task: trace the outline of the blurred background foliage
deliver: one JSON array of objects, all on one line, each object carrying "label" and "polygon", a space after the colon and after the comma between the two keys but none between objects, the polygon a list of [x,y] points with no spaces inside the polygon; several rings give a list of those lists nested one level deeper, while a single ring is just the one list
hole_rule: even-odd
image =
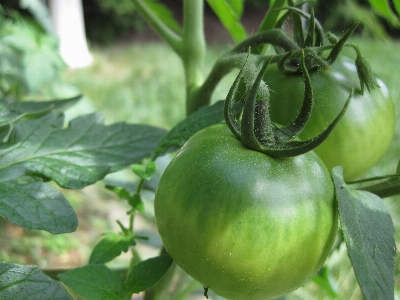
[{"label": "blurred background foliage", "polygon": [[[385,12],[385,7],[380,11],[373,8],[371,3],[386,2],[383,0],[333,0],[329,1],[317,0],[310,0],[306,5],[314,8],[316,15],[323,25],[328,28],[333,32],[341,33],[352,25],[357,21],[361,21],[361,25],[358,29],[358,33],[378,39],[387,39],[390,37],[400,37],[400,25],[399,16],[395,13],[397,0],[387,2],[391,12]],[[102,45],[111,43],[117,40],[125,39],[133,32],[142,31],[146,26],[136,13],[133,1],[129,0],[82,0],[84,10],[87,38],[93,43]],[[256,11],[268,11],[269,0],[245,0],[245,14],[251,14]],[[24,16],[30,16],[33,11],[26,8],[21,8],[20,4],[25,1],[6,0],[2,0],[2,5],[5,11],[16,10]],[[177,19],[181,18],[182,1],[170,0],[154,0],[155,3],[159,2],[171,9]],[[206,5],[206,13],[213,13]]]}]

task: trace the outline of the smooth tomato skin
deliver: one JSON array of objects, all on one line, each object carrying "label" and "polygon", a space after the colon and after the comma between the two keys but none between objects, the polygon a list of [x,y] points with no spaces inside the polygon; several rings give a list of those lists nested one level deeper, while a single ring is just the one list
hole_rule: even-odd
[{"label": "smooth tomato skin", "polygon": [[[385,85],[381,80],[377,81],[380,87],[369,93],[366,88],[362,96],[354,61],[346,57],[340,57],[328,71],[315,71],[310,74],[314,95],[314,107],[309,121],[299,139],[303,140],[311,138],[322,132],[334,119],[340,112],[352,89],[354,93],[347,111],[326,140],[314,150],[321,158],[329,170],[338,165],[344,166],[344,180],[352,180],[362,175],[378,162],[390,146],[395,130],[395,115],[394,104]],[[270,111],[272,120],[282,125],[287,124],[294,120],[302,104],[304,92],[304,84],[301,74],[284,74],[278,71],[276,65],[268,67],[264,79],[270,90]]]},{"label": "smooth tomato skin", "polygon": [[318,271],[326,259],[333,244],[337,228],[337,211],[332,180],[326,168],[313,151],[297,157],[276,159],[244,147],[229,130],[224,122],[202,130],[189,139],[169,165],[161,178],[155,198],[155,208],[156,224],[165,247],[176,263],[192,277],[219,295],[229,299],[269,299],[290,292],[303,284]]}]

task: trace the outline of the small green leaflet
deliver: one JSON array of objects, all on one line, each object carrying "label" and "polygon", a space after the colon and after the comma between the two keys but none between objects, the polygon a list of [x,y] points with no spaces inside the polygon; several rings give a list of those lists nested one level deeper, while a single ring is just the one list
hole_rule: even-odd
[{"label": "small green leaflet", "polygon": [[235,42],[240,42],[244,40],[247,36],[246,30],[240,22],[240,20],[243,10],[243,0],[206,0],[214,12],[218,17],[223,25],[229,33]]},{"label": "small green leaflet", "polygon": [[0,263],[0,299],[5,300],[27,299],[32,300],[72,300],[72,298],[61,284],[42,273],[37,267],[27,266],[23,266],[12,263]]},{"label": "small green leaflet", "polygon": [[366,300],[384,299],[387,300],[394,299],[394,274],[396,251],[396,246],[394,236],[394,226],[390,215],[383,201],[376,195],[365,191],[361,191],[352,189],[344,183],[342,167],[335,167],[332,172],[336,190],[340,220],[344,235],[348,251],[355,273],[363,294]]},{"label": "small green leaflet", "polygon": [[161,139],[158,144],[156,148],[156,153],[161,154],[166,152],[172,147],[178,146],[179,147],[194,134],[200,130],[216,123],[222,122],[224,119],[223,113],[224,105],[224,101],[219,101],[214,104],[210,106],[206,106],[201,108],[173,127],[170,132]]},{"label": "small green leaflet", "polygon": [[123,234],[119,233],[110,232],[105,234],[103,239],[95,246],[93,250],[89,260],[89,264],[102,264],[108,262],[117,257],[123,252],[127,252],[130,246],[135,244],[134,236],[127,236]]},{"label": "small green leaflet", "polygon": [[134,267],[128,275],[126,282],[127,287],[130,293],[138,293],[147,289],[153,286],[162,277],[172,264],[172,258],[168,255],[162,255],[157,257],[151,258],[141,262]]},{"label": "small green leaflet", "polygon": [[135,164],[131,166],[132,171],[141,178],[147,180],[149,180],[154,174],[156,170],[156,165],[154,161],[149,161],[149,162],[142,164]]},{"label": "small green leaflet", "polygon": [[109,190],[113,192],[120,198],[128,201],[129,205],[134,208],[138,210],[143,212],[145,208],[144,209],[144,204],[141,198],[141,197],[140,193],[136,193],[132,195],[130,193],[127,189],[119,186],[109,185],[104,186]]},{"label": "small green leaflet", "polygon": [[92,264],[81,267],[59,274],[58,276],[61,280],[63,282],[79,294],[89,300],[123,300],[127,299],[127,288],[120,275],[119,272],[113,271],[103,264]]}]

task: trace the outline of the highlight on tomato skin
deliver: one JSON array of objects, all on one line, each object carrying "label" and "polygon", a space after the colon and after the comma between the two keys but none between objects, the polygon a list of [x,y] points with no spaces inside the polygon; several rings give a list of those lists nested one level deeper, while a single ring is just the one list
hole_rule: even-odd
[{"label": "highlight on tomato skin", "polygon": [[[384,83],[378,79],[378,87],[373,90],[362,93],[356,67],[353,60],[344,56],[340,56],[327,71],[317,71],[309,72],[314,96],[314,107],[310,118],[299,138],[305,140],[311,138],[324,130],[336,116],[342,108],[352,90],[355,90],[346,112],[325,141],[314,150],[326,165],[329,171],[336,166],[344,166],[344,180],[348,181],[358,178],[370,170],[382,157],[390,146],[395,130],[395,113],[393,100]],[[274,64],[266,70],[263,79],[270,89],[270,114],[272,121],[285,125],[294,119],[302,103],[302,95],[304,91],[304,85],[301,80],[302,74],[288,74],[280,72]]]},{"label": "highlight on tomato skin", "polygon": [[230,131],[225,122],[205,128],[189,139],[169,165],[162,176],[155,198],[155,211],[156,223],[165,247],[176,263],[191,276],[216,294],[229,299],[270,299],[290,292],[305,284],[312,276],[316,274],[327,258],[336,236],[338,218],[333,184],[329,172],[315,153],[311,152],[295,157],[283,158],[272,158],[262,153],[247,149]]}]

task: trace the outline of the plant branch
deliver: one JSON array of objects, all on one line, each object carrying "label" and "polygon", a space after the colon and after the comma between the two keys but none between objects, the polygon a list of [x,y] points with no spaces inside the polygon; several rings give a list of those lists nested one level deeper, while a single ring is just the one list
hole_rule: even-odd
[{"label": "plant branch", "polygon": [[151,26],[153,30],[163,38],[172,48],[178,55],[182,56],[182,37],[169,28],[163,21],[159,19],[145,3],[143,0],[134,0],[135,6],[136,9],[143,19]]},{"label": "plant branch", "polygon": [[203,19],[204,15],[204,0],[184,0],[184,13],[183,36],[183,44],[182,57],[185,71],[187,99],[186,100],[186,112],[188,116],[202,106],[198,99],[192,97],[194,92],[203,82],[203,68],[206,50],[206,45],[204,33],[204,23]]},{"label": "plant branch", "polygon": [[368,186],[357,188],[360,190],[362,190],[370,192],[382,198],[390,197],[392,196],[399,195],[400,193],[400,180],[398,176],[379,183]]}]

